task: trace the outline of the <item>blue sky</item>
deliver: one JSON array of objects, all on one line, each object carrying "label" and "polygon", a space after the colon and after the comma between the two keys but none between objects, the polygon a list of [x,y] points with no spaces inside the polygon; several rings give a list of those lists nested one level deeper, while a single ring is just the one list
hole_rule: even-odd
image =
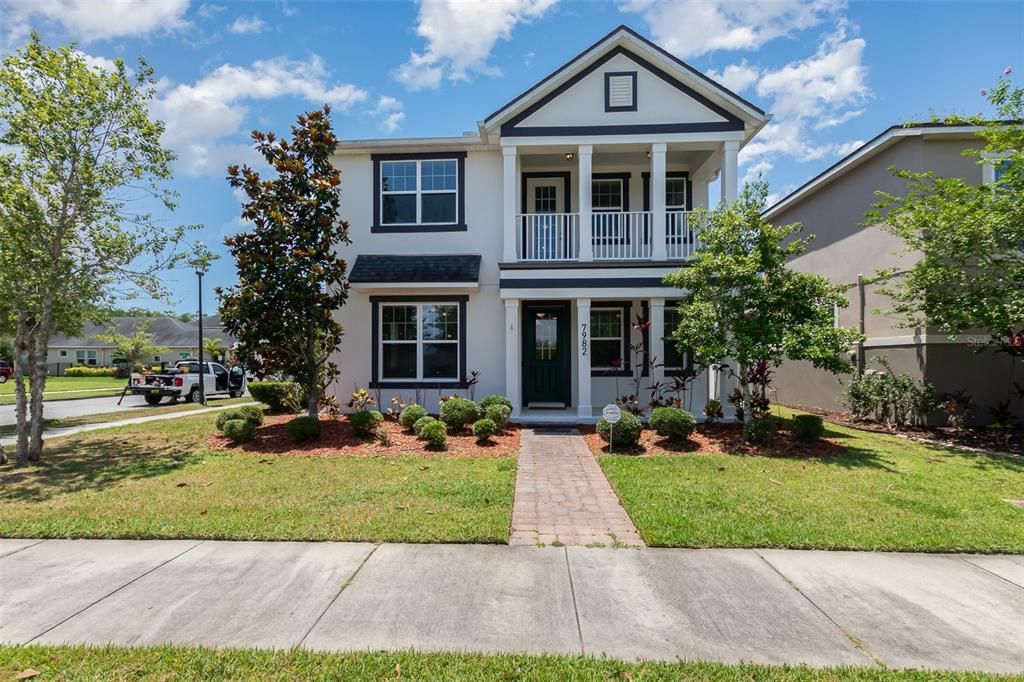
[{"label": "blue sky", "polygon": [[[238,200],[223,178],[226,164],[254,160],[246,140],[253,127],[285,134],[297,113],[329,101],[335,106],[335,129],[342,139],[460,134],[619,24],[627,24],[772,113],[775,119],[741,155],[741,178],[763,173],[775,194],[783,195],[889,125],[954,112],[970,114],[988,110],[978,90],[992,84],[1009,64],[1024,73],[1024,2],[843,2],[839,0],[782,0],[763,2],[728,0],[622,0],[618,2],[535,0],[384,2],[247,2],[171,0],[0,0],[0,52],[18,48],[32,27],[51,45],[72,40],[98,65],[120,56],[131,63],[142,54],[154,68],[162,86],[153,112],[169,124],[164,142],[179,154],[173,186],[180,194],[179,210],[162,218],[169,222],[205,225],[198,237],[223,255],[207,278],[211,286],[232,284],[234,267],[221,243],[225,235],[240,229]],[[135,303],[188,311],[195,308],[195,276],[182,271],[168,276],[178,298],[169,306],[143,299]],[[216,305],[208,288],[204,306]]]}]

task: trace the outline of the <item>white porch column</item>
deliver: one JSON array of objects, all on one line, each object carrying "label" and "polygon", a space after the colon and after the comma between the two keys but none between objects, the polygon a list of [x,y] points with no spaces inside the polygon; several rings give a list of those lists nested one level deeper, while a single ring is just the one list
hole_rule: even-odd
[{"label": "white porch column", "polygon": [[592,157],[593,149],[592,145],[580,145],[577,152],[578,170],[579,226],[580,236],[579,261],[593,261],[592,222],[592,206],[591,202],[592,184]]},{"label": "white porch column", "polygon": [[505,356],[505,389],[506,395],[512,404],[512,415],[517,417],[520,413],[522,402],[521,381],[522,373],[521,355],[520,306],[520,299],[505,299],[505,328],[506,338],[505,345],[506,349]]},{"label": "white porch column", "polygon": [[507,262],[516,262],[516,245],[518,232],[516,222],[516,172],[517,150],[515,146],[502,146],[503,160],[503,250],[502,261]]},{"label": "white porch column", "polygon": [[738,158],[739,142],[735,141],[724,141],[723,159],[721,173],[721,189],[722,197],[726,202],[731,203],[735,201],[738,197]]},{"label": "white porch column", "polygon": [[591,393],[591,363],[590,340],[591,335],[590,320],[591,298],[577,298],[576,302],[577,306],[577,348],[578,388],[577,392],[578,416],[582,418],[591,416],[593,412]]},{"label": "white porch column", "polygon": [[656,366],[651,368],[651,385],[663,383],[665,375],[664,370],[665,355],[664,351],[665,343],[661,340],[664,332],[664,320],[665,298],[652,298],[649,302],[649,316],[650,326],[648,334],[649,338],[649,356],[654,359]]},{"label": "white porch column", "polygon": [[651,147],[651,199],[650,204],[652,212],[652,261],[667,261],[665,192],[666,178],[666,157],[667,145],[663,143],[654,143]]}]

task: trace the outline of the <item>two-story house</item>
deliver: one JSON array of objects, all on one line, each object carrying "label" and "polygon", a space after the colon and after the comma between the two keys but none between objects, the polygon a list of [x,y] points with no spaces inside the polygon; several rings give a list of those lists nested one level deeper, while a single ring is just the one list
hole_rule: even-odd
[{"label": "two-story house", "polygon": [[[338,314],[347,331],[339,361],[342,372],[335,390],[342,401],[355,386],[379,389],[384,402],[397,395],[408,401],[418,394],[428,409],[436,409],[439,394],[449,394],[474,371],[480,373],[475,395],[507,394],[520,420],[587,421],[619,395],[632,392],[633,344],[645,344],[658,364],[642,379],[644,387],[685,371],[690,360],[662,338],[676,325],[672,300],[680,293],[662,285],[662,276],[684,265],[696,246],[690,216],[694,208],[737,198],[737,152],[770,120],[768,114],[623,25],[479,122],[476,132],[457,137],[344,141],[338,148],[336,162],[342,171],[343,212],[351,227],[351,298]],[[722,372],[701,372],[683,398],[687,407],[699,415],[710,397],[720,398],[729,390]],[[638,316],[651,322],[649,333],[632,328]],[[709,197],[709,184],[718,179],[721,196]]]}]

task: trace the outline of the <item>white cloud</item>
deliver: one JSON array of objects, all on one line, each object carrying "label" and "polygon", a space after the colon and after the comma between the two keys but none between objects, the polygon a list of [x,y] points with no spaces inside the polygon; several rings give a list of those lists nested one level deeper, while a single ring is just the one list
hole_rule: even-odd
[{"label": "white cloud", "polygon": [[400,110],[403,108],[402,102],[393,97],[384,95],[379,97],[377,104],[374,110],[374,113],[382,113],[391,111]]},{"label": "white cloud", "polygon": [[247,145],[221,143],[223,139],[239,133],[248,113],[245,102],[289,96],[297,98],[316,106],[326,102],[342,112],[365,100],[369,95],[363,90],[350,84],[332,83],[322,59],[314,54],[308,61],[292,61],[282,57],[255,61],[248,67],[224,64],[193,84],[164,85],[153,105],[153,114],[167,124],[164,142],[178,153],[183,170],[190,173],[223,172],[226,155],[234,155],[232,163],[252,158],[251,151],[246,155]]},{"label": "white cloud", "polygon": [[88,66],[92,68],[112,72],[116,70],[116,64],[114,60],[104,57],[86,53],[79,50],[78,53],[85,61]]},{"label": "white cloud", "polygon": [[411,52],[409,59],[395,70],[393,76],[411,90],[437,88],[445,77],[451,80],[466,80],[470,72],[494,75],[501,72],[487,62],[493,48],[499,39],[508,40],[517,24],[531,21],[541,16],[555,4],[558,0],[490,0],[486,2],[468,2],[464,0],[421,0],[416,31],[428,44],[423,52]]},{"label": "white cloud", "polygon": [[266,30],[267,24],[260,18],[256,16],[248,17],[239,16],[228,28],[230,32],[238,34],[256,34]]},{"label": "white cloud", "polygon": [[857,109],[848,111],[832,116],[826,116],[818,120],[814,126],[815,130],[821,130],[836,127],[863,114],[866,110],[862,109]]},{"label": "white cloud", "polygon": [[145,0],[107,0],[100,2],[93,0],[0,0],[0,16],[6,25],[3,29],[5,43],[10,44],[22,41],[28,33],[30,27],[41,22],[59,23],[73,39],[86,43],[93,41],[134,36],[140,36],[185,28],[188,24],[184,17],[190,0],[163,0],[156,2]]},{"label": "white cloud", "polygon": [[202,18],[207,19],[213,18],[228,8],[224,5],[219,5],[207,3],[202,3],[197,11],[197,15]]},{"label": "white cloud", "polygon": [[755,50],[767,42],[818,25],[845,6],[844,0],[763,0],[756,2],[749,0],[627,0],[619,6],[622,11],[640,14],[650,26],[655,42],[671,52],[683,58],[702,55],[715,50]]},{"label": "white cloud", "polygon": [[380,117],[379,127],[387,134],[392,134],[398,130],[404,121],[406,116],[403,110],[403,103],[399,100],[390,96],[384,95],[379,97],[376,106],[371,112],[375,116]]},{"label": "white cloud", "polygon": [[812,57],[792,62],[778,69],[766,71],[757,85],[756,91],[761,97],[773,97],[772,113],[779,116],[793,115],[814,118],[826,113],[833,117],[837,110],[865,101],[870,92],[866,82],[867,70],[863,63],[863,52],[867,43],[861,38],[846,39],[846,29],[842,24],[836,32],[825,39]]},{"label": "white cloud", "polygon": [[390,114],[389,114],[381,121],[380,126],[383,131],[389,134],[393,133],[398,129],[405,118],[405,112],[395,112]]},{"label": "white cloud", "polygon": [[745,59],[739,64],[728,65],[723,72],[719,73],[714,70],[708,70],[707,75],[720,83],[730,90],[738,93],[748,88],[756,82],[760,73],[759,69],[748,64]]}]

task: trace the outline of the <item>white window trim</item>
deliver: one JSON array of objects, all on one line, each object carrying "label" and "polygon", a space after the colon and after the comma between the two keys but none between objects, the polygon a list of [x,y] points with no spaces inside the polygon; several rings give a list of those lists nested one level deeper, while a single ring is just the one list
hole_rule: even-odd
[{"label": "white window trim", "polygon": [[[601,306],[591,308],[591,313],[590,325],[591,331],[590,344],[592,349],[594,342],[600,341],[616,341],[619,346],[619,358],[622,362],[620,369],[625,368],[626,354],[627,349],[624,347],[626,316],[623,307]],[[594,335],[594,328],[593,315],[597,312],[605,312],[605,311],[617,313],[620,318],[619,333],[617,338],[609,337],[602,337]],[[609,366],[592,365],[591,369],[599,371],[617,369]]]},{"label": "white window trim", "polygon": [[[381,161],[380,174],[384,176],[384,165],[390,163],[414,163],[416,168],[416,191],[402,190],[384,190],[382,181],[377,199],[379,206],[381,225],[394,226],[435,225],[458,225],[460,220],[459,211],[458,190],[461,179],[459,175],[459,164],[457,159],[445,158],[438,158],[434,159],[390,159],[386,161]],[[455,188],[450,190],[422,190],[422,162],[453,162],[455,167]],[[423,194],[453,194],[455,198],[455,216],[453,221],[428,223],[422,222],[422,198]],[[416,221],[411,223],[385,222],[383,200],[386,195],[416,195]]]},{"label": "white window trim", "polygon": [[[605,213],[624,213],[625,195],[624,181],[620,178],[594,178],[591,182],[591,190],[592,212]],[[599,207],[593,206],[593,194],[594,196],[593,186],[597,183],[615,183],[619,185],[620,199],[618,207]]]},{"label": "white window trim", "polygon": [[[462,371],[459,344],[463,342],[461,335],[461,320],[456,319],[456,329],[459,337],[454,340],[443,339],[437,340],[424,340],[422,330],[424,316],[421,310],[427,306],[443,305],[455,307],[456,315],[461,314],[459,304],[447,301],[403,302],[397,301],[380,304],[378,335],[378,352],[381,359],[378,371],[380,375],[377,380],[381,384],[412,381],[446,383],[458,381]],[[452,377],[435,377],[423,378],[423,347],[425,343],[436,344],[451,344],[456,346],[456,374]],[[385,340],[383,332],[384,328],[384,317],[383,310],[388,307],[416,307],[416,340]],[[394,377],[388,378],[383,376],[384,368],[384,344],[404,345],[416,345],[416,377]]]},{"label": "white window trim", "polygon": [[995,183],[995,167],[1011,157],[1009,154],[982,154],[983,163],[982,166],[982,185],[989,185]]},{"label": "white window trim", "polygon": [[[666,212],[685,212],[689,197],[688,196],[689,185],[688,178],[684,177],[666,177],[666,187],[665,208]],[[673,205],[668,202],[668,182],[681,181],[683,186],[683,203],[680,205]]]}]

